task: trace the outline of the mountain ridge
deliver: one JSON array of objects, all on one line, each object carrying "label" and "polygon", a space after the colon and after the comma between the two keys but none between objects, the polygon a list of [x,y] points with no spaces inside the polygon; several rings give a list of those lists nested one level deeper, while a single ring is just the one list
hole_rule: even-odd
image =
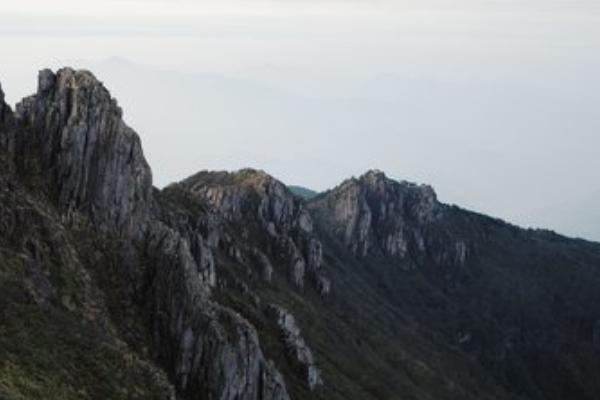
[{"label": "mountain ridge", "polygon": [[[0,395],[7,398],[124,398],[256,400],[317,399],[519,399],[524,400],[593,399],[600,388],[593,378],[600,369],[600,244],[571,240],[549,232],[527,230],[438,201],[432,187],[391,180],[379,171],[369,171],[307,201],[297,197],[286,185],[262,171],[246,169],[235,172],[202,171],[161,190],[152,187],[152,173],[144,157],[138,135],[122,121],[122,111],[106,89],[90,72],[68,69],[40,71],[37,93],[23,100],[14,112],[0,99],[0,177],[0,285],[7,295],[0,302]],[[31,316],[35,329],[24,324],[21,315]],[[49,331],[38,339],[34,333],[40,329]],[[95,383],[88,373],[106,378]]]}]

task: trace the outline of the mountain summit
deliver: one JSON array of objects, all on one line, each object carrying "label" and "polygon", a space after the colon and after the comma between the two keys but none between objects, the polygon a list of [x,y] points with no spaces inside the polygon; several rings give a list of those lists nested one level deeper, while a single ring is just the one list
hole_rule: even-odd
[{"label": "mountain summit", "polygon": [[297,196],[285,185],[263,171],[248,169],[235,172],[203,171],[161,190],[152,187],[152,176],[136,133],[124,123],[121,109],[105,87],[91,72],[67,69],[40,72],[38,90],[11,111],[0,88],[0,346],[0,399],[149,399],[180,400],[395,399],[528,400],[597,399],[600,387],[600,245],[543,231],[526,230],[489,217],[439,202],[432,187],[396,181],[374,170],[309,199]]},{"label": "mountain summit", "polygon": [[327,221],[326,225],[332,233],[345,243],[352,252],[363,257],[369,254],[403,257],[410,251],[425,251],[424,239],[421,230],[439,218],[440,207],[433,189],[428,186],[420,186],[404,182],[400,183],[391,180],[381,171],[370,171],[356,179],[348,180],[336,188],[326,193],[311,203],[311,209]]}]

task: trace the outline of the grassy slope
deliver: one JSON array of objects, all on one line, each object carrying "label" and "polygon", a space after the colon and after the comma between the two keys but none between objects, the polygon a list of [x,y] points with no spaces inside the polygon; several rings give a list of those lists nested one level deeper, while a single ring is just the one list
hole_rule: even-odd
[{"label": "grassy slope", "polygon": [[0,399],[164,399],[168,389],[165,376],[145,358],[134,352],[120,339],[105,300],[119,297],[113,286],[107,285],[101,288],[96,278],[107,266],[100,248],[92,249],[87,242],[103,242],[89,232],[70,232],[61,225],[58,217],[46,204],[19,188],[3,189],[0,198],[4,222],[14,220],[6,225],[0,233]]}]

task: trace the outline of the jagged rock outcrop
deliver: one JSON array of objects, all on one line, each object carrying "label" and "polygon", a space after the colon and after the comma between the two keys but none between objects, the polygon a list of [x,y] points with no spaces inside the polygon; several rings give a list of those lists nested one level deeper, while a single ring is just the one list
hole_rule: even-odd
[{"label": "jagged rock outcrop", "polygon": [[0,123],[2,123],[3,125],[5,118],[5,108],[7,108],[8,107],[5,102],[5,95],[2,89],[2,87],[0,84]]},{"label": "jagged rock outcrop", "polygon": [[168,228],[160,227],[151,232],[146,242],[146,253],[152,261],[151,270],[155,275],[152,288],[152,308],[153,334],[159,344],[162,358],[169,361],[179,390],[189,398],[197,396],[227,400],[245,399],[250,400],[260,399],[287,400],[288,396],[283,379],[275,367],[264,358],[255,329],[245,320],[234,312],[210,301],[207,282],[198,276],[198,267],[189,250],[188,243],[176,232]]},{"label": "jagged rock outcrop", "polygon": [[[255,247],[245,249],[232,244],[228,251],[237,262],[244,263],[254,259],[267,281],[271,278],[270,266],[283,266],[289,281],[298,288],[304,287],[307,274],[317,289],[324,295],[328,294],[331,284],[322,268],[322,246],[313,231],[313,221],[302,200],[293,195],[285,185],[262,171],[247,169],[233,173],[203,171],[165,189],[166,194],[179,192],[202,205],[212,213],[219,215],[226,221],[239,227],[239,236],[242,242],[254,243]],[[223,243],[227,245],[228,239],[223,234]],[[266,249],[266,251],[257,252],[258,247]]]},{"label": "jagged rock outcrop", "polygon": [[1,85],[0,87],[0,132],[4,131],[7,127],[9,118],[12,118],[12,113],[9,107],[5,102],[5,95],[3,91]]},{"label": "jagged rock outcrop", "polygon": [[151,203],[152,177],[150,169],[143,155],[139,138],[123,121],[121,109],[103,85],[89,72],[64,68],[55,73],[49,70],[42,70],[39,75],[37,93],[18,104],[16,108],[16,117],[21,130],[16,139],[14,158],[20,171],[27,174],[36,169],[43,176],[52,196],[67,216],[80,212],[88,216],[95,226],[124,235],[140,236],[147,220]]},{"label": "jagged rock outcrop", "polygon": [[313,229],[312,219],[299,200],[291,194],[285,185],[262,171],[246,169],[234,173],[224,172],[213,172],[203,171],[186,179],[175,186],[183,189],[200,199],[213,211],[231,221],[239,221],[245,218],[257,219],[268,234],[286,236],[295,231],[311,233]]},{"label": "jagged rock outcrop", "polygon": [[316,365],[314,359],[312,352],[306,343],[304,339],[293,315],[283,308],[274,304],[270,304],[267,308],[267,313],[278,326],[281,332],[282,340],[283,340],[289,356],[299,369],[303,372],[305,381],[309,389],[313,390],[318,386],[323,384],[320,371]]},{"label": "jagged rock outcrop", "polygon": [[13,169],[13,163],[9,156],[13,153],[14,139],[14,116],[12,111],[5,101],[4,93],[0,85],[0,166],[7,172]]},{"label": "jagged rock outcrop", "polygon": [[[15,166],[19,176],[35,179],[44,184],[35,186],[51,199],[66,223],[66,229],[84,227],[109,240],[117,240],[116,250],[120,266],[113,279],[127,283],[128,302],[138,305],[140,315],[145,315],[145,323],[151,330],[157,356],[182,398],[189,399],[211,398],[225,400],[285,400],[289,398],[283,378],[274,365],[264,357],[255,328],[237,313],[212,301],[210,292],[217,282],[217,268],[210,244],[211,238],[204,235],[198,221],[185,221],[177,211],[165,210],[153,193],[151,172],[142,152],[139,136],[123,122],[121,110],[104,86],[89,72],[64,68],[55,73],[49,70],[40,71],[37,93],[18,104],[14,120],[15,130],[9,135],[2,135],[2,151]],[[10,109],[0,100],[0,131],[5,131],[14,119]],[[51,286],[39,284],[43,291],[37,294],[42,299],[53,292]],[[69,250],[67,245],[56,245],[59,250]],[[134,344],[136,334],[126,338]]]},{"label": "jagged rock outcrop", "polygon": [[323,221],[323,226],[346,246],[351,252],[360,257],[374,256],[379,257],[383,256],[405,260],[420,259],[427,256],[440,265],[463,265],[466,260],[469,246],[462,240],[435,228],[438,221],[443,218],[444,206],[438,202],[434,190],[429,186],[389,180],[381,171],[370,171],[357,179],[353,178],[310,202],[308,208]]},{"label": "jagged rock outcrop", "polygon": [[262,275],[263,279],[267,282],[271,282],[274,269],[268,257],[260,250],[255,248],[252,253],[255,261],[258,265]]}]

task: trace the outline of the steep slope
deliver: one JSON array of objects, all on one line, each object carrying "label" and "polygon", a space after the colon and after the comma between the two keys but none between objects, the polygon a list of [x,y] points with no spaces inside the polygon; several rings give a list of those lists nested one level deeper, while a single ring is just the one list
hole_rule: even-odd
[{"label": "steep slope", "polygon": [[352,253],[360,272],[349,268],[348,273],[368,274],[383,296],[418,325],[434,333],[440,360],[449,350],[458,351],[481,366],[486,375],[511,396],[533,399],[595,399],[600,390],[593,376],[600,366],[597,344],[600,293],[596,290],[600,284],[600,246],[589,242],[567,239],[550,232],[524,230],[490,218],[439,203],[431,188],[392,181],[380,172],[372,171],[359,178],[348,181],[311,202],[309,207],[318,222],[321,233],[334,245],[326,247],[325,256],[342,258],[347,250]]}]

